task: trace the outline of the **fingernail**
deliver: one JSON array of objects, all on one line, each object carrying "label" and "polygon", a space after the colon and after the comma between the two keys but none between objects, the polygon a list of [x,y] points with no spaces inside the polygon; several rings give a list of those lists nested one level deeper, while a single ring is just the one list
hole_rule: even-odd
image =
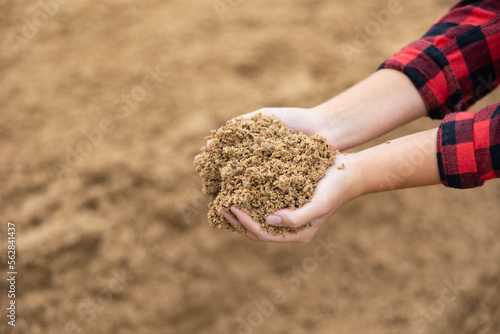
[{"label": "fingernail", "polygon": [[281,217],[276,215],[272,215],[267,217],[266,221],[269,225],[278,226],[282,226],[282,219]]}]

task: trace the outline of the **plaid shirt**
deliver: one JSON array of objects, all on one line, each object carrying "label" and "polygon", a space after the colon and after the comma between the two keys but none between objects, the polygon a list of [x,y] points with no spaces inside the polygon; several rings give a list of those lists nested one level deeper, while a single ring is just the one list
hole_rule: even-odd
[{"label": "plaid shirt", "polygon": [[480,186],[486,181],[500,176],[500,104],[489,106],[477,112],[461,112],[493,90],[500,83],[500,1],[490,0],[475,1],[471,0],[462,0],[434,25],[423,37],[404,48],[382,64],[379,68],[389,68],[398,70],[406,74],[417,88],[425,103],[431,118],[445,118],[438,131],[437,144],[437,153],[439,172],[444,185],[456,188],[468,188]]}]

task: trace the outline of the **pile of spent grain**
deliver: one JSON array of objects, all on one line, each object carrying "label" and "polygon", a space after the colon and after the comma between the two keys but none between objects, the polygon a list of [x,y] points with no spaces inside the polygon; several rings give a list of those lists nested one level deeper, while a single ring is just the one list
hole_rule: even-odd
[{"label": "pile of spent grain", "polygon": [[333,165],[336,153],[324,137],[318,135],[309,137],[302,133],[295,133],[275,118],[259,114],[249,119],[241,118],[229,122],[216,131],[212,131],[210,150],[202,147],[202,153],[196,156],[194,162],[197,171],[202,178],[204,194],[213,197],[213,202],[209,204],[208,217],[211,227],[234,231],[234,227],[217,213],[221,209],[230,213],[230,207],[234,205],[245,211],[257,222],[261,223],[262,229],[273,235],[279,235],[287,232],[296,233],[308,227],[310,223],[295,229],[268,225],[265,221],[267,216],[283,208],[295,209],[310,201],[314,190],[318,182],[325,174],[327,168]]}]

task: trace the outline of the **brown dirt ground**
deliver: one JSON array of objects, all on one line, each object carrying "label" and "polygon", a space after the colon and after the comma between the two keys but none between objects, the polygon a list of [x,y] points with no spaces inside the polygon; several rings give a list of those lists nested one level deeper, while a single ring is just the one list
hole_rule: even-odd
[{"label": "brown dirt ground", "polygon": [[[335,95],[371,73],[385,58],[420,35],[454,3],[448,0],[401,1],[402,10],[347,64],[338,43],[353,41],[358,30],[374,19],[370,14],[387,8],[389,0],[354,1],[231,1],[235,7],[221,22],[211,0],[197,1],[67,1],[38,31],[32,32],[16,54],[6,36],[19,32],[25,22],[43,24],[38,1],[4,1],[0,1],[2,45],[0,49],[0,173],[1,269],[5,272],[7,219],[16,221],[18,242],[17,325],[12,332],[5,315],[7,281],[0,281],[0,332],[39,333],[382,333],[386,334],[455,332],[460,327],[471,333],[498,333],[500,232],[499,182],[491,181],[482,188],[461,192],[437,186],[364,196],[341,209],[321,231],[315,241],[307,245],[255,244],[236,234],[210,230],[206,217],[206,201],[200,193],[201,182],[191,163],[210,131],[233,117],[262,107],[283,106],[311,107]],[[422,118],[368,145],[413,132],[437,126],[439,122]],[[66,163],[67,151],[79,148],[85,153],[58,179],[51,166],[55,162]],[[143,83],[148,68],[157,67],[165,75],[158,86],[144,94]],[[106,118],[114,131],[95,137],[96,145],[85,146],[83,131],[95,131]],[[314,257],[316,248],[329,237],[337,247],[319,263]],[[125,94],[134,94],[138,102],[129,101],[130,106],[113,102]],[[499,93],[494,93],[482,105],[499,100]],[[461,290],[450,291],[447,284],[458,284]]]}]

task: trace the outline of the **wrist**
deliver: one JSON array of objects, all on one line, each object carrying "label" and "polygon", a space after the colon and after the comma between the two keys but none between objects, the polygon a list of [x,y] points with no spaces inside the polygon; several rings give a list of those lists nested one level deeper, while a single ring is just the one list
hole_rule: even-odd
[{"label": "wrist", "polygon": [[437,128],[395,139],[359,152],[347,155],[346,171],[349,166],[349,177],[352,190],[357,197],[365,194],[407,188],[431,185],[440,183],[436,150],[436,144]]},{"label": "wrist", "polygon": [[335,150],[341,151],[352,147],[351,142],[353,137],[351,121],[349,117],[342,116],[341,106],[336,103],[334,98],[328,102],[328,105],[324,104],[311,108],[310,111],[315,114],[317,129],[317,133],[325,137],[333,146]]},{"label": "wrist", "polygon": [[337,154],[335,164],[333,167],[339,169],[339,172],[344,173],[344,192],[346,200],[346,203],[359,197],[370,192],[367,184],[363,178],[362,161],[360,158],[360,153],[351,153],[347,154]]}]

